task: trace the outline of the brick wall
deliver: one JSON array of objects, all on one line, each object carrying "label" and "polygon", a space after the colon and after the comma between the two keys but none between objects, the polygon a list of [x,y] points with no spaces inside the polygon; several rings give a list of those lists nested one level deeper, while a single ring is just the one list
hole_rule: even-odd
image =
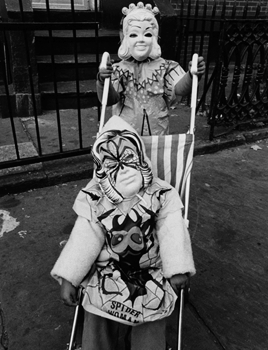
[{"label": "brick wall", "polygon": [[[201,18],[204,17],[208,20],[206,23],[206,32],[203,39],[201,54],[206,57],[208,53],[208,47],[210,47],[210,59],[214,61],[216,59],[218,52],[219,37],[220,29],[220,22],[216,21],[212,32],[208,33],[210,26],[209,18],[212,13],[212,8],[216,9],[215,15],[216,19],[221,19],[223,12],[223,5],[225,5],[225,17],[228,18],[232,17],[237,18],[242,16],[246,7],[247,7],[246,18],[254,17],[258,8],[258,16],[261,18],[268,18],[268,1],[264,0],[260,1],[256,0],[249,1],[245,0],[231,0],[227,1],[221,0],[199,0],[198,4],[199,4],[197,16]],[[183,44],[180,46],[181,37],[177,36],[177,59],[186,66],[187,63],[191,57],[192,52],[200,52],[200,37],[197,33],[194,43],[191,29],[188,35],[187,32],[183,37]],[[180,16],[183,8],[183,13],[184,17],[183,22],[186,27],[189,22],[192,30],[195,22],[192,18],[188,23],[186,18],[189,14],[189,4],[190,6],[190,15],[192,16],[196,14],[196,6],[197,0],[170,0],[170,1],[178,16]],[[201,33],[202,29],[202,21],[197,21],[197,32]],[[205,14],[204,12],[204,4],[208,6]]]},{"label": "brick wall", "polygon": [[[248,14],[254,15],[256,11],[258,4],[260,4],[260,16],[268,18],[268,4],[267,0],[250,0],[252,1],[244,0],[237,1],[231,0],[225,1],[226,5],[226,16],[231,16],[235,2],[236,4],[236,14],[242,14],[247,4],[248,4]],[[206,2],[207,4],[207,16],[211,13],[213,7],[216,3],[216,15],[222,15],[222,7],[224,3],[224,0],[199,0],[199,11],[202,11]],[[195,13],[195,5],[198,0],[171,0],[170,1],[172,5],[179,15],[181,11],[181,5],[182,1],[183,1],[184,13],[185,14],[187,13],[189,1],[191,4],[191,14]]]}]

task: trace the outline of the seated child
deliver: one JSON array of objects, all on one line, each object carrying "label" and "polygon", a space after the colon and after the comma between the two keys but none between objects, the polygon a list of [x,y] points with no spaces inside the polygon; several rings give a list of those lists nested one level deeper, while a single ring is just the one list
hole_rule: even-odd
[{"label": "seated child", "polygon": [[[111,78],[108,97],[108,104],[113,106],[113,110],[112,114],[120,116],[124,119],[141,135],[160,135],[169,134],[169,109],[172,103],[176,101],[177,96],[187,96],[191,92],[192,82],[192,78],[190,72],[185,72],[178,62],[161,58],[161,49],[158,43],[158,36],[159,28],[155,15],[159,13],[158,8],[153,7],[149,4],[145,5],[140,1],[136,7],[133,3],[127,8],[123,8],[122,11],[125,16],[123,22],[123,39],[118,51],[118,57],[122,60],[112,65],[109,61],[106,69],[100,68],[97,78],[97,91],[99,100],[102,100],[103,87],[105,78]],[[205,62],[203,57],[199,57],[198,62],[198,70],[197,74],[199,78],[205,73]],[[191,66],[191,62],[189,62],[189,70]]]},{"label": "seated child", "polygon": [[182,214],[183,206],[177,191],[168,183],[153,176],[142,139],[130,125],[118,116],[112,116],[93,145],[92,154],[96,169],[93,179],[78,195],[74,204],[74,209],[78,216],[70,237],[53,268],[51,274],[61,285],[61,296],[66,305],[77,305],[77,288],[82,283],[84,287],[83,307],[85,311],[82,350],[118,350],[118,327],[120,323],[132,327],[131,336],[131,350],[165,350],[165,318],[173,312],[178,291],[189,277],[195,274],[195,270],[190,239]]}]

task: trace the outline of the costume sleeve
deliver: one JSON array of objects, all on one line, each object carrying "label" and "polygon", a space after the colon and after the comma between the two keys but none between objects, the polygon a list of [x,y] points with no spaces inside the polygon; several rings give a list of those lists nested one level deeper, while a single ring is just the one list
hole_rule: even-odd
[{"label": "costume sleeve", "polygon": [[167,71],[165,75],[165,94],[169,103],[172,103],[176,98],[176,96],[184,96],[188,95],[191,91],[192,81],[190,74],[185,72],[181,66],[177,63],[173,61],[169,61],[168,60],[169,64]]},{"label": "costume sleeve", "polygon": [[[120,82],[120,76],[118,68],[118,66],[121,63],[117,63],[113,65],[113,71],[110,82],[108,95],[107,106],[111,106],[119,102],[120,98],[120,93],[122,92],[122,88]],[[97,79],[96,87],[97,91],[97,95],[100,102],[102,101],[103,92],[104,86],[104,82],[101,81],[99,77],[99,73],[98,72]]]},{"label": "costume sleeve", "polygon": [[97,222],[96,212],[96,208],[97,204],[96,204],[101,197],[101,190],[95,185],[99,184],[94,176],[90,181],[85,187],[84,189],[79,192],[75,200],[73,207],[73,209],[77,215],[85,218],[91,222]]},{"label": "costume sleeve", "polygon": [[159,238],[160,253],[163,269],[163,273],[166,278],[169,278],[174,275],[188,273],[191,275],[195,275],[195,269],[190,238],[190,236],[184,220],[182,216],[182,203],[176,190],[172,188],[171,190],[162,194],[160,198],[161,204],[161,209],[160,209],[156,225],[158,240]]},{"label": "costume sleeve", "polygon": [[66,279],[75,286],[79,285],[87,274],[101,251],[105,239],[104,234],[101,228],[97,223],[91,222],[84,217],[78,216],[70,236],[51,272],[52,277],[56,279],[61,285],[62,278]]},{"label": "costume sleeve", "polygon": [[191,92],[192,84],[192,80],[191,76],[189,72],[187,72],[178,82],[175,86],[175,92],[176,96],[186,96]]}]

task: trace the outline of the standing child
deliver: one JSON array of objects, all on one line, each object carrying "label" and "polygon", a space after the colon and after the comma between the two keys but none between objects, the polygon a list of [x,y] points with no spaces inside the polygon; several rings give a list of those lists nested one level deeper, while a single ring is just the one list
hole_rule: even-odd
[{"label": "standing child", "polygon": [[130,125],[118,116],[113,116],[107,123],[93,146],[92,154],[96,167],[96,174],[91,182],[79,193],[74,205],[74,209],[78,216],[70,237],[50,274],[61,283],[61,297],[65,304],[72,306],[77,304],[77,289],[83,280],[84,290],[83,306],[85,311],[82,346],[82,350],[118,350],[119,327],[126,333],[131,326],[131,350],[165,350],[166,343],[165,334],[165,320],[173,311],[179,289],[195,271],[189,234],[182,216],[183,206],[177,191],[168,183],[153,176],[149,160],[146,155],[142,139]]},{"label": "standing child", "polygon": [[[102,97],[104,82],[104,78],[111,78],[108,100],[108,105],[113,105],[113,115],[119,115],[128,122],[135,130],[141,134],[163,135],[169,133],[169,120],[168,111],[171,104],[175,101],[177,96],[186,96],[191,92],[192,78],[189,71],[186,73],[178,63],[173,61],[161,58],[161,49],[157,42],[158,38],[158,24],[155,16],[159,11],[156,7],[152,8],[148,3],[145,7],[141,1],[136,6],[132,4],[127,8],[123,8],[122,12],[125,16],[123,23],[123,39],[120,47],[118,51],[118,55],[121,61],[112,65],[109,61],[106,69],[100,69],[97,78],[97,91],[100,102]],[[205,63],[203,57],[199,57],[198,64],[198,75],[200,78],[205,71]]]}]

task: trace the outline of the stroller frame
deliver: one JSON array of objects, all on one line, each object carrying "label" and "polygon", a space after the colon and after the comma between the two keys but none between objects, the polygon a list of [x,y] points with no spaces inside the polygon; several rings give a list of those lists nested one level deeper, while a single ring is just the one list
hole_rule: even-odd
[{"label": "stroller frame", "polygon": [[[189,226],[189,222],[188,218],[189,206],[190,184],[191,170],[193,154],[194,142],[195,119],[196,113],[197,92],[198,88],[198,79],[197,75],[198,55],[194,54],[192,58],[192,64],[191,68],[192,80],[191,103],[191,108],[190,125],[189,130],[186,134],[191,134],[193,138],[191,146],[191,150],[189,152],[191,158],[190,161],[190,170],[187,176],[185,187],[184,216],[184,219],[186,223],[187,229]],[[178,316],[177,339],[177,350],[182,350],[182,326],[184,306],[186,297],[190,290],[189,286],[181,287],[179,298],[179,311]],[[74,350],[73,348],[77,326],[78,314],[82,303],[83,293],[80,287],[78,298],[78,303],[75,309],[70,339],[68,346],[68,350]],[[102,105],[100,121],[98,134],[100,134],[104,124],[105,118],[105,113],[107,105],[108,96],[110,79],[106,78],[104,82],[104,87],[102,99]],[[99,68],[105,68],[107,63],[110,59],[109,53],[104,51],[101,63]]]}]

